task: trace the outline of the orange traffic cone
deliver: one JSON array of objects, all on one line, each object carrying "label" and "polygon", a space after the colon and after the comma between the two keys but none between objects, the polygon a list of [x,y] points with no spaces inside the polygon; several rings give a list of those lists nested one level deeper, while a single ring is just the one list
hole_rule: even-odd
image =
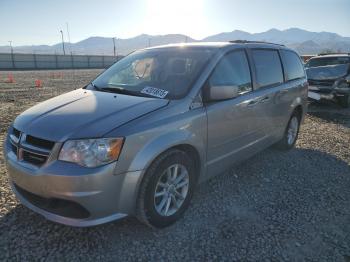
[{"label": "orange traffic cone", "polygon": [[8,74],[7,78],[6,83],[15,83],[15,78],[14,80],[13,74]]},{"label": "orange traffic cone", "polygon": [[38,79],[36,79],[35,82],[35,87],[39,88],[43,87],[43,83],[42,80]]}]

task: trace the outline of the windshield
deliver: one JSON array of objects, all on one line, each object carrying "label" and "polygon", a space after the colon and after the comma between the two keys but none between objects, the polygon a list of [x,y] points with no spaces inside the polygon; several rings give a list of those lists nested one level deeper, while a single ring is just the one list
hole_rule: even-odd
[{"label": "windshield", "polygon": [[197,50],[179,47],[175,49],[153,49],[134,52],[116,63],[99,76],[93,81],[93,85],[98,89],[118,92],[123,91],[125,94],[147,96],[170,99],[178,99],[184,97],[188,92],[193,82],[211,57],[212,51],[207,49]]},{"label": "windshield", "polygon": [[347,75],[348,73],[349,68],[349,64],[342,64],[338,65],[332,65],[328,66],[316,67],[306,69],[306,71],[308,79],[317,80],[331,80],[343,77]]},{"label": "windshield", "polygon": [[346,57],[325,57],[321,58],[315,58],[311,59],[306,63],[305,67],[314,67],[325,66],[334,65],[345,64],[350,62],[350,58]]}]

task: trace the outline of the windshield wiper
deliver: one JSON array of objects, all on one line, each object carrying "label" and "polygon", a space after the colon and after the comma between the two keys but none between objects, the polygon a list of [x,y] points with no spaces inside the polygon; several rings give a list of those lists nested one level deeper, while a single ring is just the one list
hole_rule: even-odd
[{"label": "windshield wiper", "polygon": [[92,82],[90,84],[94,89],[98,91],[102,91],[114,93],[127,94],[133,94],[137,93],[135,91],[131,91],[121,88],[102,87],[97,86],[97,85]]},{"label": "windshield wiper", "polygon": [[98,90],[101,91],[109,92],[114,93],[129,95],[133,96],[137,96],[144,97],[148,95],[141,94],[141,93],[137,91],[133,91],[121,88],[113,87],[102,87],[104,88],[99,87]]},{"label": "windshield wiper", "polygon": [[92,82],[90,83],[93,88],[98,91],[114,93],[129,95],[133,96],[146,97],[150,97],[154,98],[153,96],[146,94],[141,93],[138,91],[133,91],[126,89],[118,87],[100,87],[96,85]]}]

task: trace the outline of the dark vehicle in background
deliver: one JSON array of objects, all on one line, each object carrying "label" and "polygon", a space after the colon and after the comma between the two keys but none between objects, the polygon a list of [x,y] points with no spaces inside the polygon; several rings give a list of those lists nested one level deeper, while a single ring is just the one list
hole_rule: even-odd
[{"label": "dark vehicle in background", "polygon": [[326,55],[321,55],[311,58],[305,65],[307,75],[309,84],[309,98],[316,101],[325,100],[332,100],[344,107],[350,107],[350,54],[328,54]]}]

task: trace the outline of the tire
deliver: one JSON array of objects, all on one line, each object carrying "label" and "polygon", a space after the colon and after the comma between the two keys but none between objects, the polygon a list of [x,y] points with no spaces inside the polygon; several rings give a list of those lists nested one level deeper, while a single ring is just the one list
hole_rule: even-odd
[{"label": "tire", "polygon": [[301,117],[299,113],[295,111],[294,112],[289,120],[282,139],[276,144],[275,145],[278,149],[287,151],[288,150],[292,149],[294,147],[298,137],[300,127]]},{"label": "tire", "polygon": [[[136,206],[136,216],[140,222],[155,228],[161,228],[169,226],[181,218],[188,207],[193,194],[196,180],[194,162],[185,152],[175,149],[171,149],[158,157],[151,165],[146,172],[140,187],[139,193]],[[177,167],[177,179],[173,178]],[[184,178],[176,184],[176,180],[180,179],[182,177]],[[176,188],[181,185],[183,185],[183,187]],[[169,176],[169,172],[172,174]]]},{"label": "tire", "polygon": [[350,95],[345,95],[341,97],[339,97],[337,98],[338,102],[338,104],[344,108],[346,108],[350,107]]}]

